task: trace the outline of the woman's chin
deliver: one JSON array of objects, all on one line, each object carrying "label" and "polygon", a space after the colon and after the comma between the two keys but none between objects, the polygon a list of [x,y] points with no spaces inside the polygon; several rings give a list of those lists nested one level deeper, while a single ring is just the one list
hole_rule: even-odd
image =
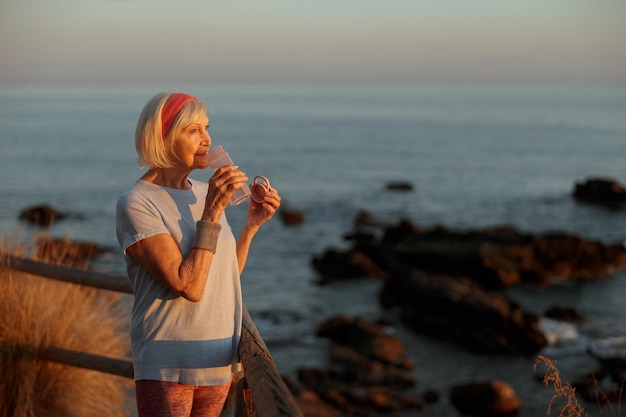
[{"label": "woman's chin", "polygon": [[205,153],[203,156],[196,155],[196,157],[194,163],[195,169],[205,169],[209,167],[208,157],[207,157]]}]

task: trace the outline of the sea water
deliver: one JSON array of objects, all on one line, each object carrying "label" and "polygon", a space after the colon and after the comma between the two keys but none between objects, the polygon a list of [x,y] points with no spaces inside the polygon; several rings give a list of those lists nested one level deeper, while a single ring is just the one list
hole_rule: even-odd
[{"label": "sea water", "polygon": [[[357,212],[366,210],[388,223],[408,219],[423,227],[439,224],[462,230],[507,224],[527,232],[564,231],[609,243],[622,243],[626,238],[626,211],[613,211],[574,202],[571,195],[575,183],[590,177],[611,177],[626,184],[626,88],[556,87],[527,88],[429,87],[401,88],[375,87],[229,87],[187,86],[182,90],[207,103],[213,143],[222,145],[249,176],[264,175],[281,194],[284,206],[303,212],[304,224],[288,227],[277,218],[263,227],[255,239],[243,277],[244,300],[283,374],[295,378],[298,367],[327,365],[328,341],[314,337],[316,325],[335,314],[359,315],[375,320],[385,315],[377,301],[382,282],[372,279],[351,280],[322,287],[310,261],[329,247],[346,248],[342,235],[350,231]],[[13,88],[0,90],[0,235],[27,235],[39,229],[18,222],[19,210],[43,202],[71,215],[48,230],[49,234],[107,245],[116,252],[96,261],[93,267],[117,275],[125,272],[115,236],[115,203],[119,195],[144,172],[138,168],[133,138],[136,121],[143,104],[161,87],[121,87],[109,88]],[[416,396],[428,389],[439,390],[442,399],[417,415],[442,417],[459,415],[449,402],[448,389],[456,383],[501,379],[509,383],[522,398],[521,417],[543,416],[552,392],[536,381],[532,368],[533,358],[513,356],[476,356],[447,343],[411,332],[393,319],[389,329],[401,339],[415,365],[414,374],[419,386],[407,393]],[[585,350],[594,342],[626,336],[626,273],[620,271],[611,277],[549,288],[521,287],[506,293],[538,316],[553,304],[575,308],[588,318],[587,323],[574,329],[574,337],[548,351],[566,378],[576,379],[598,366]],[[247,209],[243,205],[227,208],[227,216],[235,231],[240,230]],[[391,192],[384,185],[395,180],[413,184],[413,192]],[[193,172],[192,177],[206,181],[211,171]],[[592,405],[584,404],[592,416],[601,413]]]}]

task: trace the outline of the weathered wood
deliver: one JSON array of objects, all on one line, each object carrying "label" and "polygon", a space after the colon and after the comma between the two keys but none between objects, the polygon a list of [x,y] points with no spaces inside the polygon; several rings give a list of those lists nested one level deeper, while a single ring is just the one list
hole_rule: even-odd
[{"label": "weathered wood", "polygon": [[242,363],[245,370],[245,378],[251,392],[258,417],[304,417],[302,413],[280,375],[265,343],[259,333],[246,308],[244,306],[243,326],[239,352]]},{"label": "weathered wood", "polygon": [[93,271],[87,271],[78,269],[39,262],[6,254],[0,254],[3,264],[12,269],[49,278],[103,289],[132,294],[132,289],[126,276],[115,276]]},{"label": "weathered wood", "polygon": [[29,357],[35,360],[46,360],[67,365],[98,371],[129,378],[133,378],[134,374],[132,361],[128,360],[113,358],[55,347],[41,347],[37,348],[28,346],[10,346],[5,344],[0,346],[0,351]]},{"label": "weathered wood", "polygon": [[258,417],[254,402],[248,385],[244,377],[236,382],[236,390],[235,417]]}]

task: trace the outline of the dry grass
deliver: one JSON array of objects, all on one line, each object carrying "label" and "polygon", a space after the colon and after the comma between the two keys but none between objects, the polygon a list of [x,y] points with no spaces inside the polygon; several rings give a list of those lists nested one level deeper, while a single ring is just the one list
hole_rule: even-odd
[{"label": "dry grass", "polygon": [[543,363],[547,367],[543,380],[545,385],[553,384],[554,393],[549,402],[546,415],[549,416],[556,401],[561,400],[565,402],[559,410],[558,417],[577,417],[588,416],[588,414],[578,402],[574,388],[568,383],[561,379],[559,371],[556,366],[556,362],[540,354],[535,360],[534,367],[535,372],[539,363]]},{"label": "dry grass", "polygon": [[[43,278],[12,270],[0,261],[0,374],[0,417],[69,416],[83,417],[108,416],[114,417],[130,415],[129,402],[129,393],[132,389],[132,380],[99,372],[39,360],[20,347],[56,347],[118,358],[127,358],[129,354],[127,324],[119,304],[119,294]],[[63,259],[63,264],[68,265],[68,254],[56,249],[38,254],[39,259],[55,264],[55,259]],[[30,250],[27,246],[19,245],[13,247],[6,241],[0,247],[1,251],[23,256]]]}]

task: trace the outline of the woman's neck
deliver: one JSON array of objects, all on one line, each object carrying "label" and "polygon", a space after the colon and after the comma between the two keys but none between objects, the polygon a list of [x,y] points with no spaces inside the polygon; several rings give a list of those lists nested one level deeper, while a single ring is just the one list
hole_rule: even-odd
[{"label": "woman's neck", "polygon": [[141,178],[145,181],[161,186],[169,188],[182,190],[189,189],[191,185],[188,179],[188,173],[180,173],[173,169],[159,168],[152,168],[145,173]]}]

